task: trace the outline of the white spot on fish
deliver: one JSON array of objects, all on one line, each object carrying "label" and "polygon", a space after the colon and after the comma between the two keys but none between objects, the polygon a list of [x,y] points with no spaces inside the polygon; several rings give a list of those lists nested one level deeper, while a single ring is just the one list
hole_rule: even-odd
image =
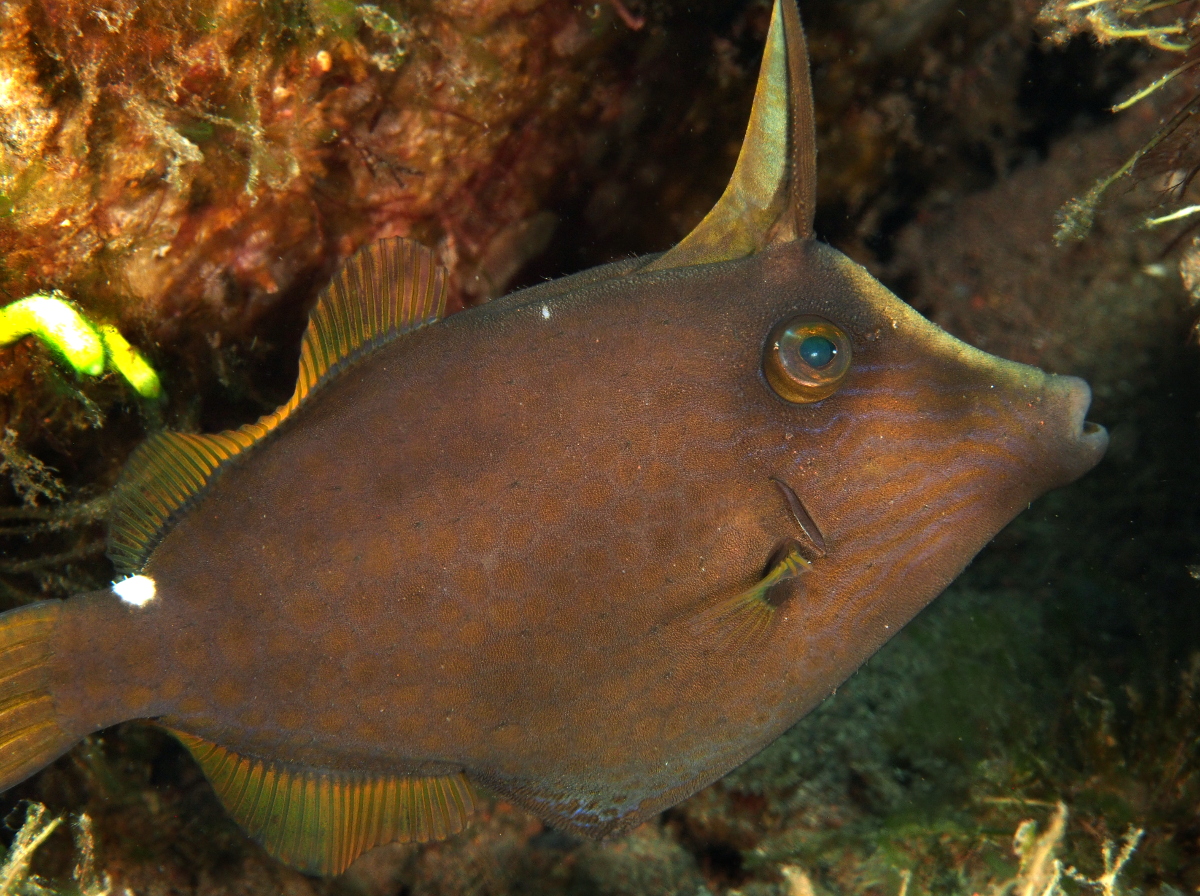
[{"label": "white spot on fish", "polygon": [[541,309],[541,314],[544,319],[549,320],[551,316],[551,313],[548,305],[543,305]]},{"label": "white spot on fish", "polygon": [[156,597],[156,587],[153,579],[143,575],[136,575],[112,584],[112,589],[123,602],[138,607],[143,607]]}]

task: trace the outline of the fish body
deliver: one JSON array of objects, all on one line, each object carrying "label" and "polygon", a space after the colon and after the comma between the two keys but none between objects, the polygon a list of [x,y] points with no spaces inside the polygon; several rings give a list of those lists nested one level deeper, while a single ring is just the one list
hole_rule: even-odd
[{"label": "fish body", "polygon": [[[1082,474],[1101,458],[1105,433],[1083,421],[1090,396],[1084,383],[985,355],[938,330],[839,252],[810,239],[811,183],[797,194],[795,164],[768,190],[769,224],[750,227],[751,252],[700,226],[701,255],[629,260],[526,290],[434,323],[387,296],[410,295],[427,310],[437,289],[429,254],[402,240],[370,247],[323,298],[309,330],[297,398],[273,417],[223,437],[164,437],[134,460],[116,532],[117,553],[152,595],[132,602],[117,587],[0,616],[0,739],[9,745],[0,787],[19,781],[88,733],[130,718],[156,719],[192,749],[232,814],[274,854],[313,873],[333,873],[376,843],[447,835],[466,821],[472,781],[512,798],[558,827],[595,837],[621,831],[694,792],[765,746],[818,703],[938,593],[1000,528],[1037,496]],[[831,393],[788,391],[790,352],[839,373]],[[784,98],[796,104],[795,19]],[[805,143],[794,111],[789,153]],[[390,301],[391,325],[372,318]]]}]

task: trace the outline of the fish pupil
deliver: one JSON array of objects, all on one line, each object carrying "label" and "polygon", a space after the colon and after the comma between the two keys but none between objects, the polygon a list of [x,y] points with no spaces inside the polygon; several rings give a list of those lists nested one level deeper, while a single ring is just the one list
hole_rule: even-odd
[{"label": "fish pupil", "polygon": [[814,368],[822,368],[830,364],[837,355],[837,347],[833,342],[824,336],[812,335],[803,340],[799,349],[801,357],[805,363]]}]

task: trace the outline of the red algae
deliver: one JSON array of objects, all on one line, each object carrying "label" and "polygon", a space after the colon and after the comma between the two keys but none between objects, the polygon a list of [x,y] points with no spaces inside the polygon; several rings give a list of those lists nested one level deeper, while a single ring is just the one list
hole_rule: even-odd
[{"label": "red algae", "polygon": [[[227,339],[244,338],[270,309],[321,276],[354,247],[386,231],[455,243],[454,270],[468,269],[495,233],[537,210],[537,186],[563,161],[553,136],[589,115],[577,58],[556,56],[550,39],[580,15],[566,3],[477,3],[397,18],[375,6],[236,3],[65,3],[6,3],[0,30],[5,48],[3,189],[9,209],[0,231],[7,291],[25,293],[49,279],[90,307],[158,343],[174,344],[198,330]],[[479,171],[496,164],[509,144],[520,137],[540,146],[525,159],[507,159],[505,178],[531,186],[530,194],[483,207],[470,232],[445,206]],[[601,45],[590,22],[574,52],[593,56]]]}]

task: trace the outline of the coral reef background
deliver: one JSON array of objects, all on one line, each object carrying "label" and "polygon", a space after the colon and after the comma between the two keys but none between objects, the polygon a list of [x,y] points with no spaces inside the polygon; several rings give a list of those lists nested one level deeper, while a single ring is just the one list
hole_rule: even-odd
[{"label": "coral reef background", "polygon": [[[820,134],[818,230],[945,328],[997,354],[1090,378],[1097,419],[1112,430],[1110,457],[1089,477],[1040,501],[1001,534],[959,581],[807,720],[739,770],[626,838],[594,845],[559,835],[513,807],[488,801],[478,821],[453,841],[376,850],[337,881],[311,881],[270,861],[228,821],[194,764],[170,738],[135,724],[101,734],[0,800],[1,840],[18,842],[28,800],[93,822],[92,889],[139,893],[576,894],[1114,893],[1123,888],[1171,896],[1200,889],[1200,487],[1195,464],[1200,396],[1188,269],[1192,225],[1140,226],[1166,202],[1181,202],[1187,142],[1172,144],[1109,188],[1086,241],[1055,245],[1058,211],[1136,154],[1195,92],[1184,75],[1117,117],[1106,108],[1180,64],[1177,53],[1132,40],[1099,45],[1084,32],[1137,3],[1074,4],[1081,14],[1047,24],[1037,0],[811,0],[800,5],[811,40]],[[290,392],[306,311],[340,260],[369,239],[403,233],[431,245],[452,274],[457,308],[620,256],[664,249],[688,231],[721,192],[740,144],[770,9],[760,1],[413,0],[360,5],[344,0],[14,0],[0,5],[0,302],[59,288],[95,320],[115,324],[160,370],[166,399],[142,401],[115,377],[75,378],[33,339],[0,347],[0,606],[93,588],[112,577],[102,549],[105,496],[128,452],[154,427],[219,430],[267,411]],[[38,847],[21,888],[77,889],[78,839],[62,824]],[[1189,2],[1150,11],[1165,28],[1196,14]]]}]

